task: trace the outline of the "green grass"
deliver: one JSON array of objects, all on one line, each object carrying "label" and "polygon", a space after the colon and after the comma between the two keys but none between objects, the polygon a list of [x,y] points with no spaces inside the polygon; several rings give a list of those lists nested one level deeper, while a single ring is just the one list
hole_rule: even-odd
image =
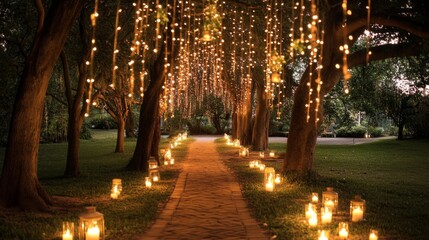
[{"label": "green grass", "polygon": [[[304,204],[308,202],[310,193],[316,191],[320,193],[328,186],[332,186],[339,194],[340,215],[334,219],[334,223],[323,227],[331,230],[331,234],[336,234],[336,229],[339,221],[349,221],[348,214],[349,203],[355,194],[361,194],[367,202],[367,213],[364,222],[356,223],[350,223],[351,239],[368,239],[368,233],[370,228],[378,229],[384,239],[426,239],[429,235],[429,144],[429,140],[409,140],[405,141],[389,140],[360,145],[334,146],[325,145],[317,146],[314,163],[314,172],[305,178],[297,180],[296,176],[286,175],[286,181],[278,187],[274,193],[263,192],[263,173],[247,168],[247,161],[240,160],[236,155],[237,150],[220,143],[224,140],[218,140],[218,150],[226,156],[226,163],[238,176],[244,195],[247,199],[255,217],[261,222],[266,224],[272,233],[280,239],[316,239],[317,229],[311,229],[306,225],[304,215]],[[270,144],[270,149],[285,152],[285,144]],[[265,162],[280,171],[282,161],[273,162]]]},{"label": "green grass", "polygon": [[[85,206],[92,205],[96,206],[98,211],[104,213],[107,239],[128,239],[145,231],[148,226],[155,220],[159,210],[168,199],[173,189],[176,178],[179,172],[179,166],[173,166],[166,168],[161,168],[161,182],[154,184],[152,189],[146,189],[143,184],[146,174],[124,170],[133,153],[135,145],[135,139],[126,139],[124,153],[114,153],[116,141],[116,131],[94,131],[92,140],[82,140],[80,152],[80,164],[82,177],[76,178],[66,178],[62,177],[65,166],[67,143],[40,145],[38,168],[38,174],[42,185],[54,199],[56,207],[53,213],[46,214],[24,213],[13,209],[0,212],[0,239],[59,239],[62,221],[74,221],[76,226],[79,214]],[[123,192],[118,200],[114,201],[110,199],[111,178],[122,178]],[[187,153],[187,144],[182,144],[177,148],[173,149],[173,153],[176,163],[180,163]],[[4,149],[0,149],[1,165],[4,158]],[[163,140],[161,147],[165,146],[168,140]],[[189,142],[193,140],[185,140]]]}]

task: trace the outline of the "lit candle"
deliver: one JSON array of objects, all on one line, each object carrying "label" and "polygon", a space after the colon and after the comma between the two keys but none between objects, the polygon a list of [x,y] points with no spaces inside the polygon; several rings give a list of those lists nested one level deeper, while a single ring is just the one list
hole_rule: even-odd
[{"label": "lit candle", "polygon": [[328,237],[326,233],[325,234],[325,230],[322,230],[320,233],[318,240],[328,240]]},{"label": "lit candle", "polygon": [[145,180],[145,185],[147,188],[151,188],[152,186],[152,182],[151,182],[149,177],[146,177]]},{"label": "lit candle", "polygon": [[378,240],[378,232],[376,230],[372,230],[370,231],[369,240]]},{"label": "lit candle", "polygon": [[280,174],[276,174],[275,181],[276,184],[280,184],[282,180],[282,178]]},{"label": "lit candle", "polygon": [[175,161],[174,157],[173,159],[172,157],[170,160],[170,165],[174,165]]},{"label": "lit candle", "polygon": [[348,229],[348,224],[345,222],[340,222],[339,225],[339,237],[343,239],[347,239],[349,234]]},{"label": "lit candle", "polygon": [[259,169],[262,171],[266,170],[265,169],[265,164],[259,164]]},{"label": "lit candle", "polygon": [[96,226],[88,228],[88,230],[86,234],[86,240],[99,240],[100,236],[100,229],[97,227],[99,226]]},{"label": "lit candle", "polygon": [[169,161],[167,159],[165,160],[164,161],[164,165],[168,165],[167,166],[169,165]]},{"label": "lit candle", "polygon": [[250,168],[254,168],[255,166],[255,162],[253,161],[249,161],[249,166]]},{"label": "lit candle", "polygon": [[116,184],[113,188],[113,190],[110,196],[112,199],[118,199],[119,194],[118,187]]},{"label": "lit candle", "polygon": [[68,228],[66,231],[62,236],[62,240],[73,240],[73,235]]},{"label": "lit candle", "polygon": [[259,156],[260,158],[264,158],[265,154],[264,156],[264,152],[259,152]]},{"label": "lit candle", "polygon": [[332,221],[332,212],[330,208],[326,207],[323,209],[322,210],[322,223],[324,224],[331,223]]},{"label": "lit candle", "polygon": [[254,166],[255,168],[259,168],[260,162],[259,164],[259,160],[255,160],[254,162]]},{"label": "lit candle", "polygon": [[329,200],[325,200],[325,202],[324,206],[327,207],[331,207],[329,208],[333,209],[335,205],[334,202],[335,201]]},{"label": "lit candle", "polygon": [[274,186],[272,182],[267,182],[265,187],[266,191],[271,192],[273,192],[274,188]]},{"label": "lit candle", "polygon": [[314,203],[318,203],[319,199],[318,197],[318,193],[312,193],[311,201]]},{"label": "lit candle", "polygon": [[316,215],[316,213],[315,213],[313,205],[310,202],[307,206],[306,204],[306,210],[305,215],[307,220],[309,219],[314,215]]},{"label": "lit candle", "polygon": [[362,208],[358,207],[357,207],[353,209],[352,214],[352,222],[357,222],[363,220],[363,212]]},{"label": "lit candle", "polygon": [[269,154],[270,157],[275,157],[275,154],[272,150]]},{"label": "lit candle", "polygon": [[308,222],[311,227],[316,227],[317,225],[317,221],[318,223],[317,218],[317,214],[313,214],[309,219]]},{"label": "lit candle", "polygon": [[159,181],[159,177],[157,176],[153,176],[153,180],[154,182],[158,182]]}]

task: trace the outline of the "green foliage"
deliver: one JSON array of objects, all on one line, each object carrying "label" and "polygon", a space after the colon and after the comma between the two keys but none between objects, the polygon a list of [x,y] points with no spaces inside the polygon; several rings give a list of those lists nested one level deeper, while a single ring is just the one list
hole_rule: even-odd
[{"label": "green foliage", "polygon": [[168,14],[165,8],[161,7],[157,7],[156,14],[157,14],[157,18],[160,19],[160,24],[163,25],[167,24],[169,22],[168,15]]},{"label": "green foliage", "polygon": [[221,31],[222,23],[222,17],[220,13],[218,12],[216,3],[210,3],[204,10],[204,31],[217,32]]},{"label": "green foliage", "polygon": [[379,137],[383,136],[384,132],[384,129],[380,127],[368,127],[368,134],[370,134],[372,138],[373,137]]},{"label": "green foliage", "polygon": [[337,130],[336,129],[336,133],[337,137],[348,137],[361,138],[365,137],[365,135],[367,132],[366,127],[362,126],[354,126],[352,127],[342,127]]},{"label": "green foliage", "polygon": [[91,125],[88,121],[84,121],[84,124],[83,122],[80,134],[80,139],[87,140],[91,139],[92,138],[91,129]]},{"label": "green foliage", "polygon": [[96,129],[116,129],[117,127],[117,125],[110,115],[106,114],[99,114],[90,119],[91,128]]},{"label": "green foliage", "polygon": [[269,67],[272,72],[281,72],[283,68],[283,66],[286,62],[285,58],[284,56],[279,54],[277,51],[273,51],[271,54],[270,65]]}]

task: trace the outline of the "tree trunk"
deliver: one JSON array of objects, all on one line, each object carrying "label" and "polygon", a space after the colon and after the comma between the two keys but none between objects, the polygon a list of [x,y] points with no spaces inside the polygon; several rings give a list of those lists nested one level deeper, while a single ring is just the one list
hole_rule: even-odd
[{"label": "tree trunk", "polygon": [[126,137],[129,138],[135,138],[137,136],[135,132],[135,123],[134,114],[132,110],[132,106],[131,105],[128,114],[128,115],[125,126]]},{"label": "tree trunk", "polygon": [[159,115],[159,101],[165,76],[164,65],[164,48],[162,48],[150,70],[150,82],[143,99],[140,112],[140,117],[138,134],[136,146],[133,156],[127,166],[130,170],[145,171],[149,170],[147,162],[150,157],[155,129]]},{"label": "tree trunk", "polygon": [[404,128],[404,124],[403,121],[401,121],[398,126],[398,138],[396,139],[401,140],[405,139],[404,138],[403,133]]},{"label": "tree trunk", "polygon": [[62,1],[54,1],[47,15],[43,20],[43,13],[39,22],[38,31],[35,36],[33,45],[25,64],[24,70],[19,85],[15,102],[9,131],[8,140],[2,174],[0,181],[0,204],[7,207],[18,206],[22,209],[27,210],[46,211],[52,203],[48,195],[42,188],[38,180],[37,173],[37,165],[43,107],[44,99],[52,72],[67,38],[68,33],[76,17],[83,5],[84,0],[66,0]]},{"label": "tree trunk", "polygon": [[159,114],[159,109],[158,107],[158,111],[156,114],[158,117],[155,127],[154,132],[153,140],[151,150],[151,156],[154,156],[156,161],[158,162],[158,165],[160,165],[159,152],[159,146],[161,138],[161,127],[160,129],[161,123],[161,118]]},{"label": "tree trunk", "polygon": [[124,141],[125,135],[124,137],[125,129],[125,120],[121,117],[123,116],[118,116],[117,123],[118,127],[117,134],[117,138],[115,151],[116,153],[120,153],[124,152]]},{"label": "tree trunk", "polygon": [[252,136],[252,149],[258,151],[262,151],[268,149],[268,136],[269,128],[270,112],[268,108],[267,95],[266,97],[265,90],[263,84],[257,84],[256,88],[256,92],[257,104],[254,122]]},{"label": "tree trunk", "polygon": [[68,133],[67,138],[68,142],[66,166],[64,174],[67,177],[76,177],[80,175],[79,160],[80,138],[81,133],[80,131],[83,123],[83,119],[80,115],[80,109],[72,109],[69,111],[68,128]]},{"label": "tree trunk", "polygon": [[239,118],[238,113],[236,108],[234,112],[233,111],[232,120],[232,139],[238,139],[239,137],[239,130],[238,132],[239,126],[239,120],[238,120]]}]

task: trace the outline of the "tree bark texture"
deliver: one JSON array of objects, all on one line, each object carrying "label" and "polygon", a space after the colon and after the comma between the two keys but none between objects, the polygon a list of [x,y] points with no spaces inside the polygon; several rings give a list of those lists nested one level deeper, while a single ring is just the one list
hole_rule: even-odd
[{"label": "tree bark texture", "polygon": [[157,119],[154,131],[153,142],[152,141],[151,153],[150,155],[155,157],[155,159],[158,163],[158,165],[161,165],[159,155],[159,146],[161,138],[161,118],[159,113],[159,109],[158,107],[158,111],[156,114],[158,115],[158,119]]},{"label": "tree bark texture", "polygon": [[270,112],[268,108],[267,96],[265,92],[264,85],[262,81],[256,83],[256,100],[257,102],[255,115],[252,134],[252,149],[258,151],[262,151],[267,149],[268,147],[269,122],[270,118]]},{"label": "tree bark texture", "polygon": [[162,48],[157,58],[151,66],[150,69],[150,83],[145,93],[141,107],[138,134],[136,146],[133,156],[127,166],[130,170],[145,171],[149,170],[147,162],[150,156],[154,137],[156,124],[159,119],[159,105],[160,95],[162,91],[162,86],[165,78],[164,63],[164,48]]},{"label": "tree bark texture", "polygon": [[122,118],[118,118],[116,122],[118,126],[117,134],[117,138],[115,151],[116,153],[120,153],[124,152],[124,148],[125,130],[125,120]]},{"label": "tree bark texture", "polygon": [[58,59],[67,38],[68,33],[77,15],[82,8],[84,0],[64,0],[62,1],[54,1],[47,15],[39,25],[40,31],[37,32],[29,55],[26,61],[23,73],[18,88],[12,116],[2,174],[0,181],[0,204],[7,207],[16,206],[26,210],[47,211],[52,203],[50,198],[40,185],[37,175],[37,166],[38,154],[44,98],[46,94],[49,80],[51,76],[55,64]]}]

